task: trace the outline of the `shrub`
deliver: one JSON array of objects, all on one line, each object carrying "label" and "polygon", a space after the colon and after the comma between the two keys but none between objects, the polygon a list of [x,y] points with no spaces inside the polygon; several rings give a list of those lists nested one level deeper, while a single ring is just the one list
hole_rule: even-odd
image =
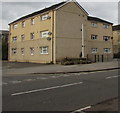
[{"label": "shrub", "polygon": [[61,62],[62,65],[67,65],[80,64],[84,64],[93,63],[85,58],[67,58],[67,57],[61,60]]},{"label": "shrub", "polygon": [[115,54],[114,54],[113,58],[120,58],[120,52]]}]

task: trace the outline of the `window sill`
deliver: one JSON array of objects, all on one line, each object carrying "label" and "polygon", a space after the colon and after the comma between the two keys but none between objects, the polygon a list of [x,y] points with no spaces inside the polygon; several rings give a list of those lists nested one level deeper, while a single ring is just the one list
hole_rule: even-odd
[{"label": "window sill", "polygon": [[46,37],[39,37],[42,39],[48,38]]},{"label": "window sill", "polygon": [[106,54],[110,54],[112,52],[107,52],[109,53],[103,53]]},{"label": "window sill", "polygon": [[39,53],[42,55],[48,55],[48,53]]}]

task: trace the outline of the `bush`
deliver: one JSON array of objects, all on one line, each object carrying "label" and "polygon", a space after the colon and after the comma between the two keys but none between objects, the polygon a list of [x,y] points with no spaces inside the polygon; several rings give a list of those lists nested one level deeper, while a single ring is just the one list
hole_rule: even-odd
[{"label": "bush", "polygon": [[61,62],[62,65],[67,65],[80,64],[86,64],[93,63],[85,58],[67,58],[67,57],[61,60]]},{"label": "bush", "polygon": [[120,52],[116,54],[114,54],[113,58],[120,58]]},{"label": "bush", "polygon": [[4,42],[2,45],[2,60],[7,60],[8,58],[8,47]]},{"label": "bush", "polygon": [[61,65],[73,65],[75,63],[71,61],[66,61],[61,63],[63,64]]}]

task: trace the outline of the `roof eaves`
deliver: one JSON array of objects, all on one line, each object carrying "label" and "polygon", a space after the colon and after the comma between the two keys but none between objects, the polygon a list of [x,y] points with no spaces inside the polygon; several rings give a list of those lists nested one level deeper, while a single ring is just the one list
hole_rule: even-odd
[{"label": "roof eaves", "polygon": [[43,13],[49,11],[53,10],[57,7],[58,7],[63,4],[67,2],[62,2],[51,6],[47,8],[41,9],[43,10],[37,11],[35,12],[22,17],[10,23],[9,24],[9,25],[17,22],[21,20],[23,20],[27,18],[35,16],[35,15]]},{"label": "roof eaves", "polygon": [[84,12],[88,15],[89,15],[87,11],[77,2],[75,2],[82,10]]},{"label": "roof eaves", "polygon": [[88,20],[93,21],[101,22],[106,23],[113,25],[113,23],[107,21],[99,18],[98,17],[94,17],[88,16]]},{"label": "roof eaves", "polygon": [[89,15],[81,5],[76,1],[68,1],[70,0],[66,1],[66,3],[56,8],[56,10],[60,9],[62,7],[71,2],[74,2],[82,11],[86,13],[86,15]]},{"label": "roof eaves", "polygon": [[112,26],[112,30],[115,31],[116,31],[120,30],[120,24],[118,25]]},{"label": "roof eaves", "polygon": [[54,9],[56,9],[57,10],[69,3],[69,1],[66,1],[65,3],[60,6]]}]

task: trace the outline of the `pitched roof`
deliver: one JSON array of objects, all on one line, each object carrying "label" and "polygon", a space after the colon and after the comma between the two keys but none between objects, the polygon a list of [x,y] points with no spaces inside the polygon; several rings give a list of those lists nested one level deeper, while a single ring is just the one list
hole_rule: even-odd
[{"label": "pitched roof", "polygon": [[73,0],[74,1],[67,0],[66,1],[58,3],[59,4],[55,4],[47,8],[41,9],[43,10],[37,11],[22,17],[10,23],[9,24],[9,25],[21,20],[34,16],[38,14],[39,14],[52,10],[59,8],[67,3],[72,2],[76,3],[76,5],[78,5],[88,16],[88,14],[84,9],[78,2]]},{"label": "pitched roof", "polygon": [[95,17],[88,16],[88,20],[100,22],[111,24],[113,25],[113,23],[107,21],[99,18]]},{"label": "pitched roof", "polygon": [[9,24],[9,25],[16,22],[20,20],[26,19],[26,18],[34,16],[38,14],[46,12],[54,9],[66,3],[67,2],[62,2],[51,6],[47,8],[41,9],[43,10],[37,11],[35,12],[22,17],[10,23]]},{"label": "pitched roof", "polygon": [[9,34],[9,31],[7,30],[0,30],[0,34]]},{"label": "pitched roof", "polygon": [[113,31],[115,31],[120,30],[120,24],[118,25],[116,25],[112,27]]}]

